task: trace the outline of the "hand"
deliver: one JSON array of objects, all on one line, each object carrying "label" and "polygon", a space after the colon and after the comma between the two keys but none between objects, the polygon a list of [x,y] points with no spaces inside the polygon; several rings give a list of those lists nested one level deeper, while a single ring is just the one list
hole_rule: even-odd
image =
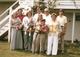
[{"label": "hand", "polygon": [[59,32],[59,37],[61,37],[65,35],[65,32],[61,32],[60,34]]},{"label": "hand", "polygon": [[19,30],[19,26],[16,26],[16,30]]},{"label": "hand", "polygon": [[22,25],[20,25],[19,28],[20,30],[22,27]]}]

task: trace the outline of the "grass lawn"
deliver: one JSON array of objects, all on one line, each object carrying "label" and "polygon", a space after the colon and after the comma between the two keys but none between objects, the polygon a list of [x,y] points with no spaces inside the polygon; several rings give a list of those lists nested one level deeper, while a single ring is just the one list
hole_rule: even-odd
[{"label": "grass lawn", "polygon": [[75,45],[69,44],[71,43],[66,43],[65,46],[65,53],[63,54],[59,54],[56,56],[46,56],[46,54],[43,55],[39,54],[32,54],[31,52],[27,52],[22,50],[11,51],[9,48],[9,43],[6,41],[0,41],[0,57],[80,57],[80,47],[79,47]]}]

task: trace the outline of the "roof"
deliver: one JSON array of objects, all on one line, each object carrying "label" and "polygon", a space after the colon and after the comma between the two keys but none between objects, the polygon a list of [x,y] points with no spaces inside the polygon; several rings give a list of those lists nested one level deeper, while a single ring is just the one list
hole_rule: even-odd
[{"label": "roof", "polygon": [[[52,0],[51,3],[54,7],[55,9],[80,9],[80,0],[53,0],[55,1]],[[56,6],[54,6],[54,5],[55,5]]]}]

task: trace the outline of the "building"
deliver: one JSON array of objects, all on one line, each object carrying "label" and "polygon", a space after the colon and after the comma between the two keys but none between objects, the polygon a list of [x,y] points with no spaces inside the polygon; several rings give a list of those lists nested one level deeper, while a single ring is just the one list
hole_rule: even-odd
[{"label": "building", "polygon": [[[78,39],[80,42],[80,34],[79,36],[80,32],[80,26],[79,28],[80,22],[80,0],[36,0],[34,1],[40,2],[38,1],[43,1],[46,5],[47,3],[47,1],[50,2],[50,6],[49,4],[48,7],[51,7],[55,9],[54,13],[55,12],[57,12],[59,8],[60,9],[64,9],[65,14],[68,18],[68,23],[67,32],[65,36],[65,40],[72,40],[73,43],[73,40]],[[0,14],[5,10],[17,0],[0,0]]]},{"label": "building", "polygon": [[[47,8],[48,7],[56,9],[54,11],[54,12],[58,12],[59,9],[64,9],[64,14],[67,16],[68,20],[68,24],[67,31],[65,36],[65,40],[72,40],[72,43],[74,39],[75,40],[76,39],[80,41],[80,34],[79,36],[80,32],[80,26],[79,28],[80,22],[80,0],[40,0],[38,1],[43,1],[45,4],[46,2]],[[47,5],[48,4],[49,2],[49,5]]]},{"label": "building", "polygon": [[80,42],[80,34],[79,36],[80,32],[80,26],[79,28],[80,22],[80,0],[55,0],[55,1],[54,5],[55,3],[54,9],[64,9],[65,14],[68,18],[68,25],[67,32],[65,38],[65,40],[72,40],[73,43],[73,40],[78,39]]}]

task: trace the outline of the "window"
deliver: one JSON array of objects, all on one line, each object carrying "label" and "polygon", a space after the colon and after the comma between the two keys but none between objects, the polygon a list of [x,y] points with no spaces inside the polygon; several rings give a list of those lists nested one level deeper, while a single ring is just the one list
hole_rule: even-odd
[{"label": "window", "polygon": [[76,21],[80,21],[80,14],[78,15],[76,15]]}]

